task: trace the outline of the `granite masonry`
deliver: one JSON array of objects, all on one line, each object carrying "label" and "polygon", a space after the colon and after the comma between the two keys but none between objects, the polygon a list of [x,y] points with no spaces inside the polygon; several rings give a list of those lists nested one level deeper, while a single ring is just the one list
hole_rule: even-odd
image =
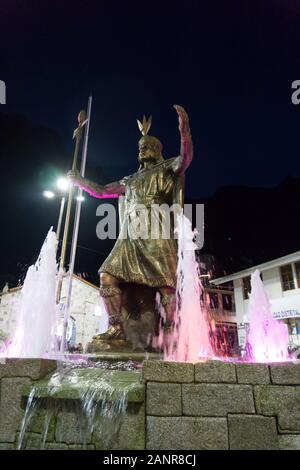
[{"label": "granite masonry", "polygon": [[150,450],[180,450],[215,450],[219,449],[244,450],[271,450],[300,449],[300,364],[279,364],[269,366],[265,364],[227,363],[216,361],[193,364],[156,361],[144,362],[143,375],[146,386],[146,448]]},{"label": "granite masonry", "polygon": [[[108,379],[118,388],[130,384],[127,410],[108,449],[191,450],[283,450],[300,449],[300,363],[268,365],[263,364],[229,363],[215,361],[193,364],[148,360],[143,363],[142,372],[113,371]],[[23,442],[23,449],[41,449],[42,435],[47,415],[49,420],[47,436],[42,448],[57,450],[75,449],[97,450],[105,449],[100,428],[96,426],[87,440],[82,438],[80,416],[80,397],[86,381],[103,379],[105,372],[93,369],[79,372],[79,389],[62,388],[48,399],[46,385],[57,368],[56,362],[47,360],[8,359],[0,363],[0,450],[16,449],[27,400],[33,386],[39,389],[40,405],[27,427]],[[49,414],[49,407],[56,410],[54,415]]]}]

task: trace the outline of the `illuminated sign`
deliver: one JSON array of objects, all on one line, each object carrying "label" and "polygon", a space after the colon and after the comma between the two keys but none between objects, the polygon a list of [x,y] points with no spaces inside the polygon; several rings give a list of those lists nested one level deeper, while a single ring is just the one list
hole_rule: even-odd
[{"label": "illuminated sign", "polygon": [[275,319],[300,318],[300,298],[299,294],[294,296],[285,297],[277,299],[271,300],[270,299],[271,305],[272,314]]}]

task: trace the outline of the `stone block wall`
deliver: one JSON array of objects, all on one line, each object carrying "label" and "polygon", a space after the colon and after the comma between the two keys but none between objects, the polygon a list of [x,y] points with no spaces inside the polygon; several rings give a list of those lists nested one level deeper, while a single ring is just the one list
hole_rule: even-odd
[{"label": "stone block wall", "polygon": [[[39,399],[27,427],[22,443],[22,449],[29,450],[37,450],[41,449],[52,450],[103,450],[108,448],[112,450],[134,450],[145,449],[145,421],[144,386],[140,381],[140,374],[137,374],[137,384],[128,391],[128,404],[126,414],[117,422],[113,423],[108,419],[104,426],[95,425],[93,433],[85,432],[82,417],[82,404],[79,393],[71,389],[63,389],[53,396],[45,395],[42,386],[48,382],[47,376],[57,369],[56,361],[33,359],[5,359],[0,364],[0,450],[16,450],[28,396],[33,386],[39,389]],[[45,426],[49,419],[49,425],[45,443],[42,442]],[[103,370],[92,369],[100,381]],[[89,376],[86,380],[88,390]],[[122,379],[127,383],[126,377]]]},{"label": "stone block wall", "polygon": [[143,369],[143,377],[146,384],[146,448],[150,450],[199,450],[230,449],[235,450],[284,449],[300,449],[300,364],[279,364],[269,366],[265,364],[224,363],[219,361],[210,361],[206,363],[191,364],[156,361],[145,361]]},{"label": "stone block wall", "polygon": [[[140,393],[144,386],[140,382],[134,399],[130,399],[127,412],[110,449],[131,450],[145,449],[154,450],[218,450],[300,449],[300,364],[279,364],[270,366],[263,364],[237,364],[212,361],[205,363],[191,364],[156,361],[145,361],[143,365],[143,380],[145,384],[145,393]],[[15,449],[24,413],[25,398],[29,387],[37,383],[56,369],[56,362],[44,360],[17,360],[7,359],[4,363],[0,363],[0,449]],[[72,394],[54,398],[57,414],[51,418],[44,449],[103,449],[102,437],[96,428],[85,444],[81,436],[78,409],[79,403]],[[23,446],[27,449],[40,449],[45,419],[51,405],[48,398],[44,396],[45,404],[38,409],[28,427]]]},{"label": "stone block wall", "polygon": [[[114,430],[111,426],[109,422],[105,422],[101,427],[96,423],[93,432],[85,434],[82,425],[82,416],[80,412],[80,405],[72,400],[57,400],[55,405],[58,412],[51,419],[46,441],[43,445],[42,441],[43,429],[45,424],[46,410],[41,410],[34,417],[25,434],[22,445],[22,449],[29,450],[128,450],[141,450],[145,449],[145,409],[143,403],[129,403],[126,414],[122,417],[121,422],[113,423],[113,426],[118,425]],[[49,408],[49,402],[46,407]],[[15,444],[12,448],[16,448]]]},{"label": "stone block wall", "polygon": [[22,394],[24,386],[33,384],[37,381],[55,370],[57,365],[56,361],[35,359],[6,359],[0,361],[0,449],[11,449],[15,447],[17,433],[20,428],[24,412],[22,405]]}]

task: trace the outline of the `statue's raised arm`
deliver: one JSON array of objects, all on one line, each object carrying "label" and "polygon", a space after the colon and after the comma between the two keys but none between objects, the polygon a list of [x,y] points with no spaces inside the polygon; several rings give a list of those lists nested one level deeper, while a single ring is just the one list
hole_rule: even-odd
[{"label": "statue's raised arm", "polygon": [[180,157],[176,166],[175,170],[178,175],[183,175],[190,164],[193,158],[193,146],[189,124],[189,118],[184,108],[178,105],[174,105],[178,115],[179,121],[179,129],[181,138],[181,142]]},{"label": "statue's raised arm", "polygon": [[79,187],[95,198],[116,198],[125,193],[125,183],[121,181],[114,182],[104,185],[100,185],[85,178],[82,178],[77,170],[71,170],[68,174],[69,179],[75,186]]}]

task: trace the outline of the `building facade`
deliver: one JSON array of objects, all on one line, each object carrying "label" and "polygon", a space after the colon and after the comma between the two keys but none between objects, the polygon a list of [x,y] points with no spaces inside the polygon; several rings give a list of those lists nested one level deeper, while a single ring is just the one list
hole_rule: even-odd
[{"label": "building facade", "polygon": [[208,287],[204,287],[204,301],[211,332],[211,341],[217,356],[235,356],[239,355],[239,344],[238,340],[236,316],[234,294],[233,289],[227,288],[217,288],[212,286]]},{"label": "building facade", "polygon": [[[70,315],[73,319],[70,323],[70,328],[73,329],[66,334],[72,339],[72,343],[81,344],[84,349],[93,336],[107,330],[108,321],[107,316],[103,308],[101,308],[100,301],[99,288],[80,277],[73,275],[72,296],[70,310]],[[10,289],[6,286],[0,295],[0,338],[8,340],[12,338],[16,328],[18,307],[20,301],[21,287]],[[61,297],[61,301],[59,305],[58,314],[61,324],[63,318],[64,308],[68,286],[68,277],[63,278]]]},{"label": "building facade", "polygon": [[263,283],[271,304],[271,309],[273,317],[286,323],[288,327],[289,335],[289,344],[291,349],[296,348],[300,346],[300,251],[289,255],[258,265],[231,275],[216,279],[212,281],[216,286],[225,285],[233,285],[236,314],[239,344],[242,349],[244,345],[247,325],[247,314],[249,302],[249,294],[251,291],[251,275],[256,270],[260,271]]}]

